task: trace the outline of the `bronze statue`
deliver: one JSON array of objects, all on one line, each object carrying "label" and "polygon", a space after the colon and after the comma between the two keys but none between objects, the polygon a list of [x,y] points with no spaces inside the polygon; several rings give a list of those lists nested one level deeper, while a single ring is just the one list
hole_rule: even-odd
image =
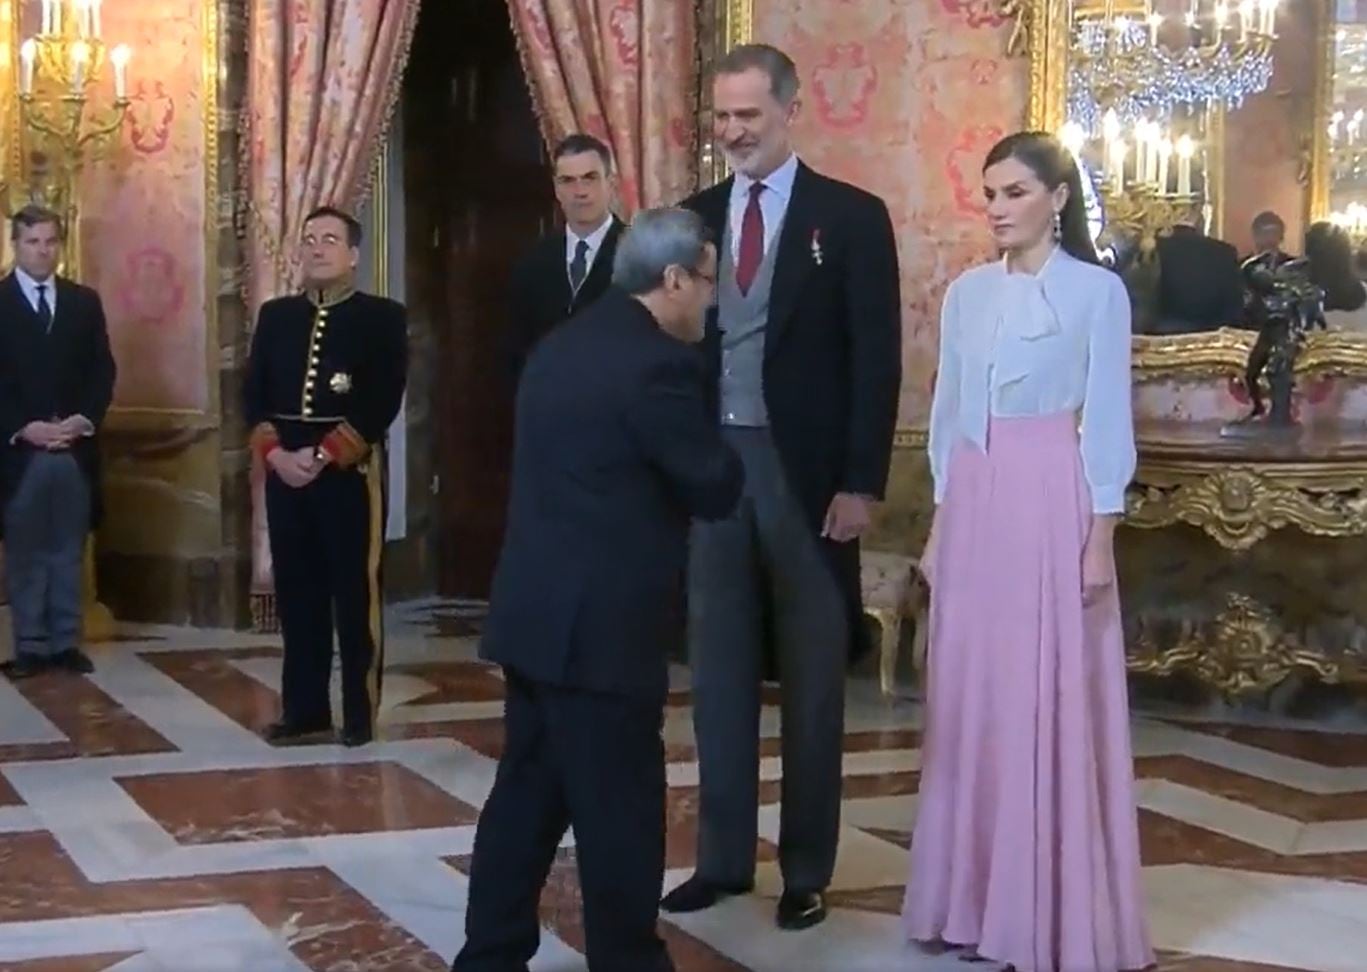
[{"label": "bronze statue", "polygon": [[1287,260],[1264,254],[1246,260],[1242,268],[1248,291],[1247,318],[1259,334],[1247,362],[1244,381],[1253,406],[1245,422],[1260,417],[1266,412],[1260,386],[1261,377],[1266,371],[1270,392],[1271,409],[1265,425],[1283,429],[1293,427],[1292,407],[1295,363],[1309,329],[1327,327],[1323,308],[1325,292],[1311,280],[1307,259]]}]

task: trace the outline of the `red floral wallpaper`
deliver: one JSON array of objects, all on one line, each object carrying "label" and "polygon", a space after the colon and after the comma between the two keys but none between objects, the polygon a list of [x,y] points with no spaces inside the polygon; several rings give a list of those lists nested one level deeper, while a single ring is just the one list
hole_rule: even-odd
[{"label": "red floral wallpaper", "polygon": [[994,140],[1024,124],[1027,96],[1027,63],[1003,56],[1009,30],[991,0],[755,0],[755,39],[782,47],[797,61],[802,81],[803,110],[798,131],[798,154],[815,169],[878,193],[888,203],[898,234],[904,310],[904,374],[900,418],[902,427],[925,427],[936,363],[939,304],[946,285],[962,270],[993,255],[981,215],[980,162]]}]

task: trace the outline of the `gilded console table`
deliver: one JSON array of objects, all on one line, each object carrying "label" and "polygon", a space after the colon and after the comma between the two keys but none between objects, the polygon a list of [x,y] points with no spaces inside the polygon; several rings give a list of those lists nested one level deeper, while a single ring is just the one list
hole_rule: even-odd
[{"label": "gilded console table", "polygon": [[1227,696],[1270,689],[1300,668],[1331,682],[1367,679],[1367,427],[1316,425],[1289,439],[1221,438],[1219,425],[1187,422],[1148,422],[1138,425],[1140,467],[1128,497],[1126,527],[1118,536],[1118,560],[1131,671],[1155,674],[1186,670]]}]

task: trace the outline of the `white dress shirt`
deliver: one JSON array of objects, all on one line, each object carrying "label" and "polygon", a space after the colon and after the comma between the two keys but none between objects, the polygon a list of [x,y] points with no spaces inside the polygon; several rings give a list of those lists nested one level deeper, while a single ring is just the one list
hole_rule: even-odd
[{"label": "white dress shirt", "polygon": [[763,252],[767,253],[784,219],[792,194],[794,181],[798,166],[798,160],[795,154],[790,154],[787,160],[765,178],[757,181],[737,171],[733,182],[729,202],[729,229],[732,260],[738,259],[744,214],[749,202],[750,187],[758,181],[763,183],[765,190],[759,195],[759,203],[764,225],[764,247]]},{"label": "white dress shirt", "polygon": [[568,276],[570,264],[573,262],[580,240],[588,244],[585,267],[585,280],[593,267],[597,254],[601,249],[604,240],[613,223],[613,216],[610,212],[601,225],[585,237],[578,236],[568,225],[565,232],[566,250],[566,272]]},{"label": "white dress shirt", "polygon": [[52,275],[43,281],[37,281],[24,270],[16,266],[14,272],[23,293],[36,314],[38,310],[39,298],[38,287],[41,282],[46,288],[44,293],[50,310],[54,318],[56,314],[57,297],[56,276]]},{"label": "white dress shirt", "polygon": [[1095,514],[1123,513],[1126,491],[1136,468],[1131,392],[1131,305],[1122,280],[1111,271],[1077,260],[1058,248],[1037,275],[1009,272],[1004,261],[970,269],[950,284],[942,310],[939,365],[930,418],[929,451],[936,504],[943,500],[948,484],[951,450],[962,439],[986,451],[990,416],[1029,417],[1080,411],[1080,452]]}]

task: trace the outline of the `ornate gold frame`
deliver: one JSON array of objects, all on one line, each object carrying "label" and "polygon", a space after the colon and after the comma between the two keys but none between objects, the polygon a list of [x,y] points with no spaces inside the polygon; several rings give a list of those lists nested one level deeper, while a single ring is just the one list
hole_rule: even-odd
[{"label": "ornate gold frame", "polygon": [[[1000,11],[1014,23],[1007,45],[1007,53],[1030,58],[1027,127],[1056,132],[1064,122],[1069,14],[1069,0],[997,0]],[[1227,377],[1242,373],[1254,338],[1253,333],[1229,328],[1208,334],[1134,337],[1132,361],[1136,381],[1205,377]],[[1316,30],[1320,54],[1317,71],[1315,106],[1307,139],[1305,174],[1309,185],[1308,216],[1318,219],[1328,212],[1328,123],[1333,68],[1332,23],[1327,2],[1316,6],[1321,15]],[[1367,377],[1367,338],[1317,332],[1310,335],[1297,366],[1304,373]],[[1217,146],[1213,154],[1217,168],[1224,152]],[[1217,231],[1224,220],[1218,211],[1215,218]],[[1215,124],[1223,128],[1223,117],[1216,117]]]}]

